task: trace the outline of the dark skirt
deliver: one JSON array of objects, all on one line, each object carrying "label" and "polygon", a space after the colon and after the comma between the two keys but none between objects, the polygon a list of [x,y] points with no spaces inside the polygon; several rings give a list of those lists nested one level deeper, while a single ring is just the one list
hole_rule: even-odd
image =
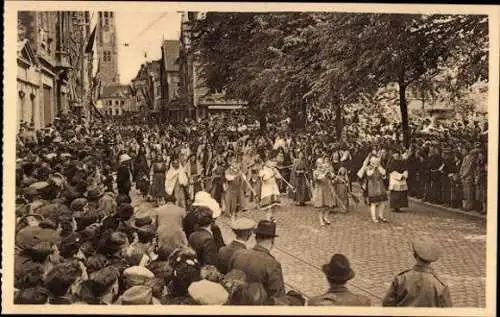
[{"label": "dark skirt", "polygon": [[151,189],[151,195],[154,197],[164,197],[166,196],[165,183],[165,173],[161,172],[159,173],[154,173],[153,178]]},{"label": "dark skirt", "polygon": [[382,194],[380,195],[372,196],[368,196],[368,201],[370,204],[373,203],[377,203],[384,202],[388,200],[386,194]]},{"label": "dark skirt", "polygon": [[401,208],[407,208],[408,204],[407,191],[390,191],[390,208],[398,209]]}]

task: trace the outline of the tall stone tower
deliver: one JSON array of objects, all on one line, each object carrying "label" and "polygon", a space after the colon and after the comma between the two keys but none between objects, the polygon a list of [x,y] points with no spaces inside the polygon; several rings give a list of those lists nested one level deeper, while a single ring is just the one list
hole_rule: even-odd
[{"label": "tall stone tower", "polygon": [[116,32],[115,13],[110,11],[98,12],[97,41],[97,49],[100,67],[102,83],[103,86],[115,85],[119,85],[118,60],[118,46]]}]

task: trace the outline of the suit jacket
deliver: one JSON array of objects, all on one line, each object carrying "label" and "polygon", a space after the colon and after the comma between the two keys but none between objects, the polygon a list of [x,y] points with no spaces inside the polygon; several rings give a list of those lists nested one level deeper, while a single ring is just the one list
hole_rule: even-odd
[{"label": "suit jacket", "polygon": [[223,274],[226,274],[230,271],[228,270],[230,263],[230,261],[235,254],[240,251],[245,250],[246,250],[246,246],[243,243],[236,240],[233,240],[229,245],[221,248],[218,253],[217,258],[217,267],[219,271]]},{"label": "suit jacket", "polygon": [[308,306],[370,306],[371,303],[369,298],[365,296],[352,293],[345,285],[333,285],[327,293],[313,298],[308,302]]},{"label": "suit jacket", "polygon": [[281,265],[270,253],[268,250],[257,244],[254,248],[239,252],[233,256],[227,271],[234,269],[239,269],[246,273],[248,282],[251,283],[262,283],[266,291],[269,298],[285,296],[285,291],[284,280]]},{"label": "suit jacket", "polygon": [[130,190],[131,186],[131,174],[129,168],[125,166],[121,166],[118,168],[116,181],[117,183],[117,187],[120,189],[126,190]]},{"label": "suit jacket", "polygon": [[430,266],[417,264],[411,269],[402,272],[395,277],[383,301],[383,306],[400,307],[452,307],[452,304],[448,287],[436,275]]},{"label": "suit jacket", "polygon": [[202,266],[209,265],[216,265],[217,259],[218,248],[213,236],[210,232],[203,228],[199,228],[192,233],[189,237],[188,241],[190,246],[196,251],[198,260]]}]

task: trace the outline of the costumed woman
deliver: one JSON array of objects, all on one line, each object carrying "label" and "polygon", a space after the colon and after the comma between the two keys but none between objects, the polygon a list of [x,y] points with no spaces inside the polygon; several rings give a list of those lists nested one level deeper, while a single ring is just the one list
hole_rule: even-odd
[{"label": "costumed woman", "polygon": [[316,168],[313,172],[313,177],[314,187],[312,197],[312,202],[313,206],[319,210],[319,214],[320,226],[330,225],[330,222],[327,216],[331,208],[333,208],[335,204],[333,195],[332,194],[332,187],[330,179],[332,176],[330,171],[324,162],[323,158],[318,158],[316,162]]},{"label": "costumed woman", "polygon": [[279,173],[276,168],[276,162],[274,158],[267,161],[266,162],[260,171],[259,174],[261,181],[260,210],[267,210],[267,220],[274,221],[274,213],[277,208],[281,205],[280,200],[280,191],[276,180],[281,179],[281,175]]},{"label": "costumed woman", "polygon": [[167,171],[165,183],[165,188],[167,195],[173,195],[176,201],[176,205],[182,208],[187,208],[186,195],[186,190],[185,188],[188,184],[188,179],[187,175],[183,169],[180,165],[177,157],[173,157],[170,166],[169,170]]},{"label": "costumed woman", "polygon": [[161,204],[161,200],[165,198],[166,194],[165,184],[166,174],[166,164],[163,159],[161,152],[157,152],[153,160],[151,168],[152,178],[151,195],[157,207]]},{"label": "costumed woman", "polygon": [[380,164],[380,158],[374,155],[369,155],[363,164],[362,171],[358,172],[358,176],[366,173],[366,186],[368,202],[370,207],[371,218],[374,223],[387,222],[387,220],[384,216],[385,203],[387,199],[386,189],[384,181],[386,176],[386,172]]},{"label": "costumed woman", "polygon": [[145,147],[140,146],[138,154],[134,161],[134,179],[136,183],[136,187],[140,192],[144,199],[147,195],[150,189],[149,174],[149,165],[147,160]]},{"label": "costumed woman", "polygon": [[306,161],[304,152],[299,151],[295,160],[291,174],[290,179],[291,184],[294,186],[296,192],[290,191],[292,198],[298,206],[305,206],[306,202],[310,201],[311,197],[310,184],[309,184],[307,163]]}]

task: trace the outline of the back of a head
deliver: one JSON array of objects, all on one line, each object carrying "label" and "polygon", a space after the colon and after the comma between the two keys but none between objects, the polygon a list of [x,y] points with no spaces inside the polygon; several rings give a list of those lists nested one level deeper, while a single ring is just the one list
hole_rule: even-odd
[{"label": "back of a head", "polygon": [[45,278],[45,286],[54,297],[58,297],[66,295],[70,287],[82,273],[80,268],[73,262],[66,262],[57,265],[50,271],[49,271]]},{"label": "back of a head", "polygon": [[248,284],[241,284],[236,287],[232,293],[229,302],[230,305],[238,305],[261,306],[266,303],[267,295],[266,291],[261,283],[250,283]]},{"label": "back of a head", "polygon": [[32,288],[27,288],[19,291],[19,293],[15,296],[14,300],[14,304],[20,304],[37,305],[46,304],[49,296],[47,289],[40,287],[34,287]]}]

